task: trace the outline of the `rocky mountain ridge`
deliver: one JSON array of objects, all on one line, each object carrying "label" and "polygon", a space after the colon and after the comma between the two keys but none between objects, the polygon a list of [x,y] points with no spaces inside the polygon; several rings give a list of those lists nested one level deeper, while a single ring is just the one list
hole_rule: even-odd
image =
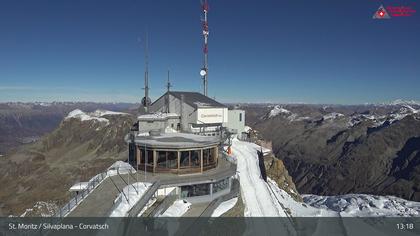
[{"label": "rocky mountain ridge", "polygon": [[365,193],[381,195],[393,195],[410,200],[420,201],[420,166],[418,162],[419,158],[420,146],[418,142],[420,135],[420,106],[412,103],[408,104],[404,103],[396,105],[374,105],[340,106],[311,105],[295,104],[267,106],[243,106],[247,113],[247,123],[260,132],[265,139],[272,140],[275,155],[282,160],[293,179],[299,192],[304,193],[322,195],[336,195],[352,193]]},{"label": "rocky mountain ridge", "polygon": [[100,118],[104,119],[108,122],[102,122],[95,119],[89,120],[83,120],[79,117],[71,117],[63,120],[54,131],[44,136],[34,143],[21,147],[15,152],[0,159],[0,181],[2,185],[0,192],[0,215],[19,215],[38,202],[46,202],[50,205],[54,204],[61,205],[69,199],[68,189],[76,182],[89,180],[93,176],[103,171],[117,160],[125,160],[128,156],[126,143],[124,141],[124,137],[128,132],[135,120],[134,115],[115,113],[100,114]]}]

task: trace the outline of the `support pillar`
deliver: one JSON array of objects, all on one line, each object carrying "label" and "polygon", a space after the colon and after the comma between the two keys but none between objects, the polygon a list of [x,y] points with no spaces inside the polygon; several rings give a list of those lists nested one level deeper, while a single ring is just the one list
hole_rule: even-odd
[{"label": "support pillar", "polygon": [[216,146],[215,149],[215,159],[216,165],[218,165],[218,161],[219,157],[218,159],[219,153],[218,146]]},{"label": "support pillar", "polygon": [[213,200],[213,183],[211,183],[210,186],[210,199]]},{"label": "support pillar", "polygon": [[135,144],[136,150],[136,168],[137,170],[139,163],[140,165],[141,159],[141,153],[139,147],[136,145]]},{"label": "support pillar", "polygon": [[200,149],[200,157],[201,169],[201,173],[203,173],[203,149]]},{"label": "support pillar", "polygon": [[157,162],[156,155],[156,150],[153,150],[153,173],[157,172],[156,171]]},{"label": "support pillar", "polygon": [[181,157],[180,153],[182,152],[178,151],[177,152],[177,164],[178,162],[177,166],[178,164],[177,169],[178,174],[179,174],[180,168],[180,155]]}]

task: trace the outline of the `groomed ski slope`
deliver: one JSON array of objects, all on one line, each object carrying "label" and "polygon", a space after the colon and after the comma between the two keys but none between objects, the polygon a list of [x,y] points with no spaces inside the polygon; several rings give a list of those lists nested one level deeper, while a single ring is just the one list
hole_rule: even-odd
[{"label": "groomed ski slope", "polygon": [[286,214],[272,194],[268,185],[261,177],[258,161],[258,157],[257,152],[261,147],[253,143],[243,142],[233,138],[232,145],[232,156],[237,160],[237,169],[240,179],[241,193],[244,201],[245,209],[244,215],[247,217],[283,217],[287,216]]}]

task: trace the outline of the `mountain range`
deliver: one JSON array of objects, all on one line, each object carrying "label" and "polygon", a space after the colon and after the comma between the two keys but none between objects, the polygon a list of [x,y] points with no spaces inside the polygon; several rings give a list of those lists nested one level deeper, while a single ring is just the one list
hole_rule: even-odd
[{"label": "mountain range", "polygon": [[392,195],[420,202],[420,106],[412,102],[400,102],[391,104],[342,106],[338,105],[304,105],[300,104],[272,105],[241,105],[247,111],[247,124],[258,131],[266,139],[272,141],[273,149],[276,156],[282,160],[293,179],[300,193],[323,195],[336,195],[352,193],[362,193],[382,195]]}]

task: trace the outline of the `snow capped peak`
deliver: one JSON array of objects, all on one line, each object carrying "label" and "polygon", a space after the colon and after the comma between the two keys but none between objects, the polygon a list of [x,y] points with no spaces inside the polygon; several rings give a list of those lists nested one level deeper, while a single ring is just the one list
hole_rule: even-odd
[{"label": "snow capped peak", "polygon": [[389,103],[389,105],[415,105],[420,106],[420,101],[412,100],[407,100],[397,99]]},{"label": "snow capped peak", "polygon": [[91,113],[91,114],[95,116],[100,117],[107,115],[128,115],[127,113],[119,112],[110,111],[106,110],[97,110]]},{"label": "snow capped peak", "polygon": [[275,105],[270,111],[270,112],[265,115],[262,119],[268,119],[273,118],[277,116],[281,115],[287,118],[290,122],[299,121],[309,120],[311,118],[309,117],[302,117],[297,114],[290,111],[286,109],[279,105]]},{"label": "snow capped peak", "polygon": [[81,115],[86,114],[84,112],[79,109],[74,109],[76,110],[71,111],[66,118],[72,118],[77,117]]},{"label": "snow capped peak", "polygon": [[271,118],[272,118],[279,115],[280,114],[291,114],[291,112],[289,110],[285,109],[282,107],[278,105],[276,105],[270,112],[268,117]]},{"label": "snow capped peak", "polygon": [[92,120],[105,123],[108,124],[109,122],[109,120],[105,118],[103,118],[103,116],[110,115],[129,115],[126,113],[117,112],[102,110],[97,110],[93,112],[89,113],[86,113],[79,109],[76,109],[72,111],[65,117],[65,120],[71,119],[72,118],[79,119],[82,121],[88,121]]},{"label": "snow capped peak", "polygon": [[404,106],[402,107],[407,109],[404,111],[415,114],[420,112],[420,110],[417,110],[412,107],[413,106],[407,105],[402,105]]},{"label": "snow capped peak", "polygon": [[323,119],[326,120],[335,119],[341,117],[342,117],[345,115],[340,113],[335,112],[331,112],[333,113],[330,113],[326,115],[323,116]]}]

